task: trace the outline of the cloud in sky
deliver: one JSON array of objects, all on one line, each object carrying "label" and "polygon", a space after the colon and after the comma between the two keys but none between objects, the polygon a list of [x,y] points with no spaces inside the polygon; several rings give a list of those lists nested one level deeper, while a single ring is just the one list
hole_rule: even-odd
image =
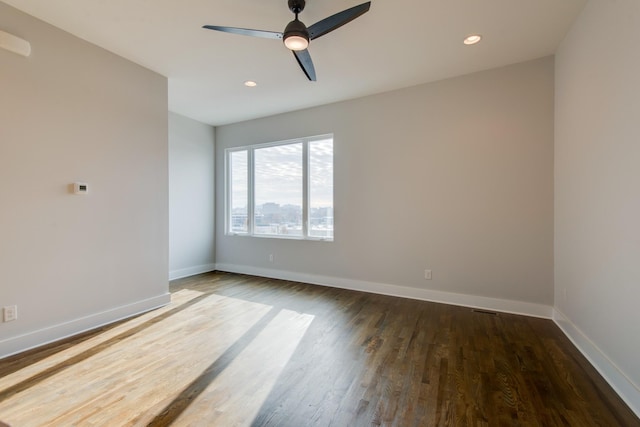
[{"label": "cloud in sky", "polygon": [[312,141],[309,145],[310,191],[310,200],[311,208],[318,207],[333,207],[333,139],[325,139],[327,140]]},{"label": "cloud in sky", "polygon": [[[290,144],[259,148],[254,150],[255,169],[254,173],[255,185],[255,201],[257,206],[267,203],[302,205],[303,144],[298,142]],[[333,207],[333,139],[309,141],[309,173],[310,207]],[[248,158],[246,150],[231,152],[230,164],[232,172],[232,209],[239,208],[246,208],[246,203],[248,192]]]},{"label": "cloud in sky", "polygon": [[282,205],[288,204],[302,206],[302,143],[292,144],[261,148],[254,151],[255,161],[255,205],[259,206],[265,203],[276,203]]}]

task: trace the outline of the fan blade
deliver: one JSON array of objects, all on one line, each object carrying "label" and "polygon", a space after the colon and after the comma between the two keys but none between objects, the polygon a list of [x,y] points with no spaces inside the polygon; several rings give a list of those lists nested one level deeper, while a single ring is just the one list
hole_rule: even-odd
[{"label": "fan blade", "polygon": [[213,30],[229,33],[251,36],[256,37],[276,39],[283,39],[283,33],[279,32],[275,32],[259,30],[232,27],[218,26],[206,25],[202,28]]},{"label": "fan blade", "polygon": [[316,81],[316,76],[314,66],[310,55],[307,49],[299,51],[292,51],[298,63],[307,77],[311,81]]},{"label": "fan blade", "polygon": [[320,37],[334,30],[355,19],[368,11],[370,7],[371,3],[370,1],[345,10],[322,20],[312,25],[308,28],[309,34],[309,38],[312,40]]}]

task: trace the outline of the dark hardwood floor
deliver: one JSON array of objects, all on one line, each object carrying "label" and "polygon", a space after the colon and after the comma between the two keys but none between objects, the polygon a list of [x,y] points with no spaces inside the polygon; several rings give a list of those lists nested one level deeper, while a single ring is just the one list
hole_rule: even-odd
[{"label": "dark hardwood floor", "polygon": [[640,422],[582,356],[552,321],[508,314],[481,312],[466,308],[235,274],[211,273],[172,282],[173,297],[170,306],[58,343],[0,361],[0,426],[166,426],[292,426],[640,426]]}]

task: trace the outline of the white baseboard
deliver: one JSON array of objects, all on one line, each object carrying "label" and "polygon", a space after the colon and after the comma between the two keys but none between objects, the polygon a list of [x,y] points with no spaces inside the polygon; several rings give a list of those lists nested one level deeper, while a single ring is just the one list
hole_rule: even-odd
[{"label": "white baseboard", "polygon": [[93,329],[142,313],[161,307],[169,303],[171,299],[171,295],[167,293],[158,296],[139,301],[102,312],[94,314],[10,338],[0,340],[0,359],[15,354],[50,343]]},{"label": "white baseboard", "polygon": [[640,387],[632,382],[589,338],[558,309],[554,307],[553,314],[553,320],[570,340],[625,402],[639,418],[640,416]]},{"label": "white baseboard", "polygon": [[169,280],[173,280],[191,276],[198,274],[214,271],[216,266],[215,264],[203,264],[205,265],[200,265],[177,270],[173,270],[169,272]]},{"label": "white baseboard", "polygon": [[333,277],[308,274],[296,272],[222,263],[215,265],[215,269],[221,271],[253,275],[271,278],[300,282],[379,294],[455,305],[494,311],[551,319],[553,312],[553,308],[546,305],[509,300],[462,294],[400,286],[388,284]]}]

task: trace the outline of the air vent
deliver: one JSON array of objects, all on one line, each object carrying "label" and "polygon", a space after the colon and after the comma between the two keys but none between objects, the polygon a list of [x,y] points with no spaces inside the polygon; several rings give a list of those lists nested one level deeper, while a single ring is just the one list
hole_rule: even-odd
[{"label": "air vent", "polygon": [[490,315],[496,316],[499,314],[496,312],[486,310],[476,309],[472,309],[473,312]]}]

